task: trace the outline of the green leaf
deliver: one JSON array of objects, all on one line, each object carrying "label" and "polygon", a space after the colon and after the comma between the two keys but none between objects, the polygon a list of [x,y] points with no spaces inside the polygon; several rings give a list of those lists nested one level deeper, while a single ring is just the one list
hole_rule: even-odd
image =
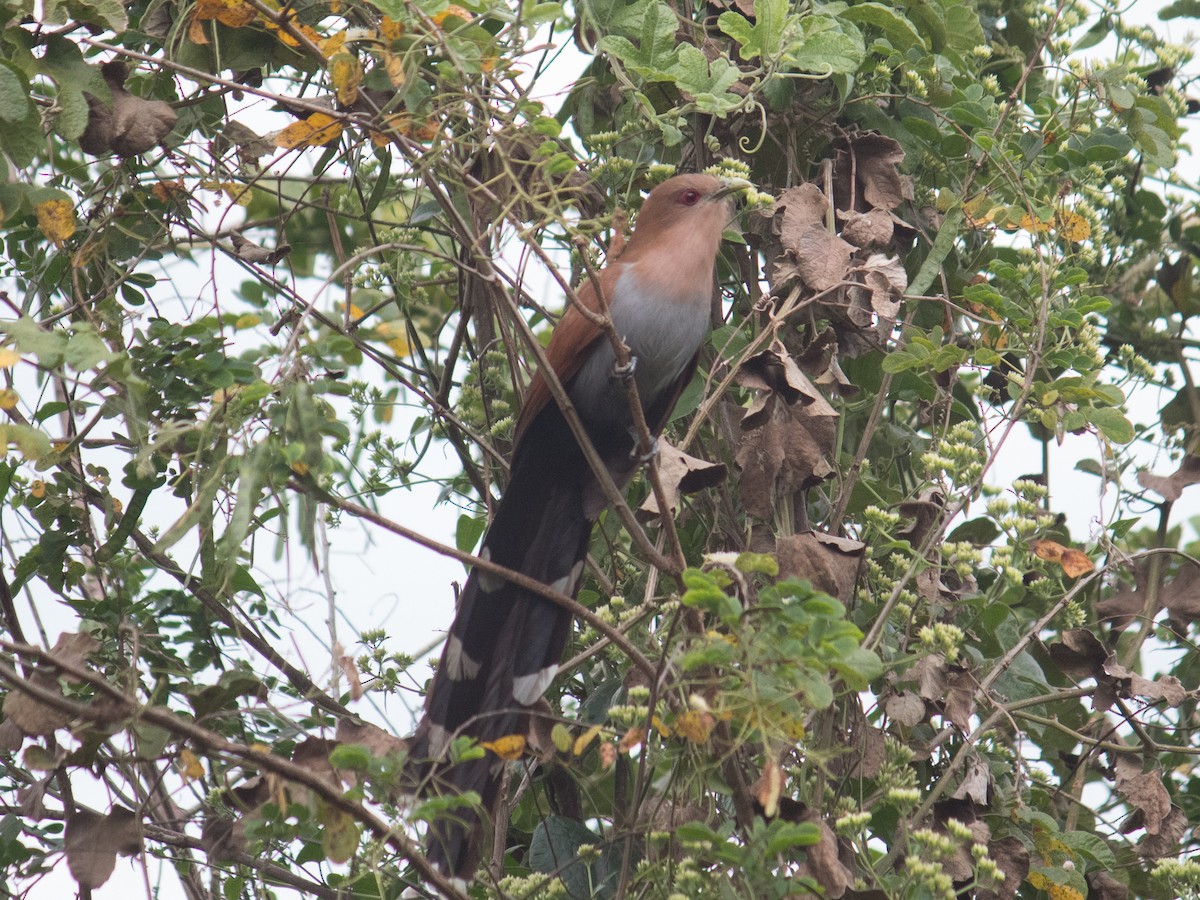
[{"label": "green leaf", "polygon": [[960,204],[947,210],[929,253],[911,282],[907,293],[911,296],[923,295],[937,278],[943,263],[949,255],[959,234],[964,213]]},{"label": "green leaf", "polygon": [[28,90],[21,77],[10,67],[3,65],[0,69],[0,118],[7,122],[20,122],[28,116],[32,109],[32,104],[28,94]]},{"label": "green leaf", "polygon": [[779,54],[789,21],[787,0],[758,0],[755,4],[755,24],[737,12],[729,11],[723,12],[718,18],[719,29],[740,44],[739,55],[744,60],[759,58],[766,60],[774,60]]},{"label": "green leaf", "polygon": [[1087,832],[1073,831],[1060,834],[1059,839],[1079,855],[1101,866],[1108,871],[1113,870],[1117,864],[1115,855],[1107,843],[1100,836]]},{"label": "green leaf", "polygon": [[786,63],[793,69],[827,75],[852,73],[857,71],[865,56],[865,45],[857,29],[845,30],[835,19],[824,16],[809,16],[801,19],[802,38],[788,47],[783,56]]},{"label": "green leaf", "polygon": [[1110,407],[1090,408],[1085,411],[1088,421],[1099,430],[1109,440],[1115,443],[1124,444],[1133,440],[1135,433],[1132,423],[1121,411]]},{"label": "green leaf", "polygon": [[1159,9],[1158,14],[1159,19],[1165,21],[1176,18],[1200,18],[1200,0],[1176,0]]},{"label": "green leaf", "polygon": [[30,92],[28,82],[23,74],[7,61],[0,59],[0,101],[7,114],[0,117],[4,119],[5,127],[0,130],[0,144],[9,155],[16,166],[25,166],[31,163],[43,146],[41,118],[29,97]]},{"label": "green leaf", "polygon": [[741,73],[728,59],[719,58],[710,62],[701,50],[689,44],[680,46],[677,62],[671,73],[677,86],[692,97],[701,110],[713,115],[720,115],[742,102],[742,98],[728,92],[729,88],[739,80]]},{"label": "green leaf", "polygon": [[58,88],[57,104],[61,110],[54,122],[55,131],[66,140],[74,140],[82,134],[86,127],[88,119],[88,105],[84,93],[89,93],[103,101],[109,98],[110,90],[99,71],[85,62],[76,44],[63,36],[54,36],[47,43],[47,49],[40,66],[41,72],[53,80]]},{"label": "green leaf", "polygon": [[117,33],[125,31],[129,25],[125,5],[114,0],[44,0],[44,20],[48,22],[60,22],[65,24],[75,22],[99,26]]},{"label": "green leaf", "polygon": [[842,11],[839,15],[840,19],[858,24],[865,24],[882,32],[888,39],[894,48],[903,53],[914,47],[924,50],[928,49],[926,42],[911,22],[892,8],[876,2],[868,2],[854,5]]},{"label": "green leaf", "polygon": [[655,2],[644,6],[639,34],[639,42],[636,47],[629,39],[619,35],[608,35],[601,39],[598,45],[599,49],[614,56],[626,68],[651,81],[668,81],[673,79],[669,72],[676,66],[678,51],[675,35],[678,23],[674,12],[663,3]]},{"label": "green leaf", "polygon": [[352,744],[340,744],[329,753],[329,762],[335,768],[339,769],[366,770],[370,767],[372,758],[368,749],[362,745]]},{"label": "green leaf", "polygon": [[455,541],[457,549],[464,552],[470,552],[476,547],[486,528],[487,523],[485,518],[463,514],[459,518],[456,526]]}]

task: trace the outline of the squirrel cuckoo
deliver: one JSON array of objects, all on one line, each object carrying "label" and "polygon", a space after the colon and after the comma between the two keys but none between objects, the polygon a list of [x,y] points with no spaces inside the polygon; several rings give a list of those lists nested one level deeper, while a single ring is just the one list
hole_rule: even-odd
[{"label": "squirrel cuckoo", "polygon": [[[571,628],[571,612],[544,597],[520,588],[494,572],[475,569],[467,579],[426,700],[425,714],[409,747],[410,773],[422,792],[449,795],[477,791],[488,814],[495,813],[504,761],[489,750],[483,758],[454,762],[444,758],[451,739],[464,734],[482,742],[525,732],[527,713],[553,680]],[[709,328],[716,259],[723,231],[733,216],[731,195],[749,186],[745,182],[695,174],[674,176],[650,191],[627,246],[597,276],[615,330],[631,351],[633,376],[648,426],[655,437],[663,429],[679,394],[693,374],[698,350]],[[608,501],[540,372],[532,379],[516,429],[509,482],[478,555],[573,597],[578,587],[592,528]],[[618,488],[624,488],[641,461],[624,375],[616,370],[613,343],[599,326],[572,304],[560,321],[547,348],[547,357],[597,452]],[[454,821],[436,821],[429,832],[428,858],[445,874],[464,883],[474,874],[483,850],[484,822],[478,811],[457,810]],[[596,313],[603,309],[590,279],[577,290],[577,301]]]}]

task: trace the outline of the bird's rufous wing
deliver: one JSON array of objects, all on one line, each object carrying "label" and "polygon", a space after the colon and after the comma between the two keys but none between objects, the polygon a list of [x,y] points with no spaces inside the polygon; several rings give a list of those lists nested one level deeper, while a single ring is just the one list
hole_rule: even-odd
[{"label": "bird's rufous wing", "polygon": [[[596,341],[605,337],[602,329],[576,307],[579,303],[594,314],[601,310],[592,279],[588,279],[576,291],[577,304],[573,303],[565,312],[555,329],[546,350],[548,362],[562,384],[566,385],[578,371],[589,356],[589,350]],[[528,388],[515,431],[514,442],[518,443],[530,424],[548,403],[555,402],[540,368],[534,375]],[[615,267],[607,267],[597,275],[608,302],[612,301],[611,289],[616,280]]]}]

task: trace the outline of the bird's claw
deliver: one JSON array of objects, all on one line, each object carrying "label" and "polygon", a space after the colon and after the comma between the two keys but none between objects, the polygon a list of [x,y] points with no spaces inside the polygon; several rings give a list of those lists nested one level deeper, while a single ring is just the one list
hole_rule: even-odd
[{"label": "bird's claw", "polygon": [[615,362],[612,369],[614,377],[624,380],[627,380],[635,375],[638,360],[636,356],[630,356],[628,363],[623,365]]},{"label": "bird's claw", "polygon": [[659,456],[659,448],[657,440],[651,440],[647,450],[640,443],[636,443],[630,455],[635,458],[638,465],[642,466],[647,465]]}]

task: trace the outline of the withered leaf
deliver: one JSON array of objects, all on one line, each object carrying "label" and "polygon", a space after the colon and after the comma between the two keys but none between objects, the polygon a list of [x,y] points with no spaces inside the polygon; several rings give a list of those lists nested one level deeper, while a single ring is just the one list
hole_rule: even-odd
[{"label": "withered leaf", "polygon": [[854,540],[810,531],[781,537],[777,540],[776,551],[780,569],[780,577],[806,579],[817,589],[825,592],[845,603],[851,601],[865,554],[865,544]]},{"label": "withered leaf", "polygon": [[1162,700],[1172,707],[1179,707],[1188,696],[1189,693],[1183,686],[1179,679],[1171,675],[1163,675],[1153,680],[1148,679],[1117,663],[1115,656],[1109,655],[1103,665],[1103,673],[1116,682],[1116,688],[1122,696],[1140,696],[1156,701]]},{"label": "withered leaf", "polygon": [[5,719],[0,725],[0,750],[10,752],[17,752],[21,747],[24,740],[24,735],[18,725],[10,719]]},{"label": "withered leaf", "polygon": [[1200,566],[1187,561],[1180,569],[1176,577],[1159,591],[1159,599],[1162,605],[1166,607],[1171,619],[1184,623],[1200,620]]},{"label": "withered leaf", "polygon": [[1119,769],[1116,781],[1117,789],[1140,814],[1140,821],[1149,836],[1159,834],[1171,810],[1170,796],[1163,782],[1161,769],[1156,769],[1150,772],[1140,772],[1135,775],[1122,775]]},{"label": "withered leaf", "polygon": [[863,329],[871,324],[873,317],[877,317],[879,329],[885,333],[891,330],[898,314],[902,297],[908,285],[907,274],[898,257],[889,258],[878,252],[852,268],[852,276],[862,285],[853,287],[849,292],[850,305],[847,314],[852,322]]},{"label": "withered leaf", "polygon": [[987,806],[989,789],[991,782],[991,776],[986,762],[977,754],[973,754],[967,765],[962,780],[950,796],[955,799],[967,799],[980,806]]},{"label": "withered leaf", "polygon": [[909,727],[915,726],[924,720],[926,712],[925,702],[916,694],[906,691],[900,691],[888,697],[884,705],[885,712],[889,719]]},{"label": "withered leaf", "polygon": [[795,259],[795,270],[807,287],[816,292],[824,292],[845,281],[850,268],[849,263],[854,247],[826,229],[815,225],[805,225],[780,233],[783,248]]},{"label": "withered leaf", "polygon": [[946,717],[965,733],[970,733],[970,721],[975,709],[975,692],[978,682],[971,671],[961,669],[951,669],[952,673],[949,680],[949,689],[946,695],[944,712]]},{"label": "withered leaf", "polygon": [[806,821],[816,824],[820,831],[820,838],[817,844],[804,848],[805,859],[799,870],[801,875],[807,874],[819,883],[824,890],[823,896],[830,898],[841,898],[853,882],[853,873],[840,861],[837,839],[834,833],[815,812],[811,812],[805,817]]},{"label": "withered leaf", "polygon": [[900,679],[906,682],[910,681],[917,683],[919,695],[926,700],[940,700],[945,696],[949,681],[949,675],[945,658],[942,654],[930,654],[917,661]]},{"label": "withered leaf", "polygon": [[[678,510],[681,497],[685,494],[693,493],[719,485],[727,478],[728,470],[724,464],[709,462],[686,454],[660,436],[658,440],[657,468],[664,495],[671,512]],[[644,520],[656,518],[659,514],[657,499],[651,491],[638,510],[639,516]]]},{"label": "withered leaf", "polygon": [[1200,482],[1200,456],[1186,455],[1177,470],[1169,476],[1156,475],[1145,469],[1139,470],[1137,474],[1138,483],[1143,487],[1156,492],[1168,501],[1174,501],[1179,499],[1184,488]]},{"label": "withered leaf", "polygon": [[840,366],[837,336],[833,328],[827,327],[798,354],[794,356],[796,362],[804,372],[810,376],[814,384],[844,397],[855,397],[860,391],[859,387],[851,383]]},{"label": "withered leaf", "polygon": [[978,900],[1010,900],[1016,896],[1017,891],[1028,874],[1030,865],[1030,855],[1028,850],[1019,838],[1012,835],[1001,839],[988,842],[988,856],[995,861],[999,869],[1004,873],[1005,877],[994,889],[982,889],[977,892]]},{"label": "withered leaf", "polygon": [[819,442],[805,422],[786,412],[784,421],[773,419],[743,436],[735,461],[741,471],[738,481],[741,500],[747,514],[764,518],[771,517],[777,498],[817,485],[832,475],[834,470],[827,460],[829,447]]},{"label": "withered leaf", "polygon": [[775,818],[779,811],[779,803],[784,783],[784,771],[775,758],[768,758],[759,777],[756,781],[752,789],[765,818]]},{"label": "withered leaf", "polygon": [[937,489],[926,489],[916,499],[902,502],[898,507],[898,511],[902,517],[913,520],[899,531],[899,536],[909,541],[914,547],[922,544],[932,528],[939,523],[945,507],[945,496]]},{"label": "withered leaf", "polygon": [[1139,856],[1146,858],[1159,858],[1173,855],[1178,852],[1179,844],[1188,825],[1187,817],[1180,808],[1172,806],[1155,834],[1148,831],[1138,842],[1137,849]]},{"label": "withered leaf", "polygon": [[1107,648],[1087,629],[1077,628],[1063,632],[1061,641],[1050,644],[1049,650],[1052,661],[1069,677],[1080,679],[1097,676],[1109,655]]},{"label": "withered leaf", "polygon": [[335,737],[338,744],[352,744],[366,747],[372,755],[381,758],[407,751],[407,742],[373,724],[364,721],[356,722],[350,719],[344,718],[338,720]]},{"label": "withered leaf", "polygon": [[92,889],[103,885],[113,873],[117,854],[134,855],[141,851],[141,838],[138,818],[132,811],[116,805],[107,816],[88,810],[77,810],[70,813],[67,818],[64,839],[64,848],[70,872],[82,888]]},{"label": "withered leaf", "polygon": [[892,215],[887,210],[875,208],[863,213],[856,212],[852,210],[839,211],[838,216],[843,220],[842,237],[850,243],[860,248],[869,248],[884,247],[890,244],[894,233],[894,223]]},{"label": "withered leaf", "polygon": [[1088,900],[1128,900],[1129,894],[1129,888],[1105,870],[1099,869],[1087,873],[1085,877],[1088,887]]},{"label": "withered leaf", "polygon": [[843,740],[848,750],[830,761],[829,766],[830,771],[836,774],[857,778],[872,778],[877,775],[886,759],[886,749],[883,731],[866,724],[865,719],[856,725],[852,733],[843,735]]},{"label": "withered leaf", "polygon": [[[893,210],[914,196],[911,178],[900,173],[898,167],[905,159],[905,154],[899,143],[893,139],[879,134],[866,134],[856,136],[850,140],[849,153],[853,155],[853,166],[866,206]],[[839,153],[838,168],[848,167],[849,162]]]},{"label": "withered leaf", "polygon": [[[3,707],[4,716],[25,734],[34,737],[51,735],[57,730],[65,727],[70,721],[70,715],[22,691],[18,688],[12,688],[4,698]],[[36,670],[29,677],[29,684],[62,695],[56,678],[45,670]]]}]

